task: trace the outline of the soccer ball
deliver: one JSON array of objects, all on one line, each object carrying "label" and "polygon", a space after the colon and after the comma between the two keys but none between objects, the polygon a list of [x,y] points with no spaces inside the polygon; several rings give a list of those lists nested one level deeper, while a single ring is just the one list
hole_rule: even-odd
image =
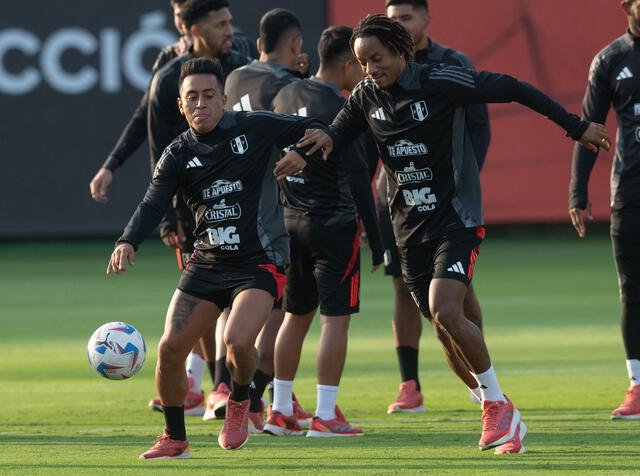
[{"label": "soccer ball", "polygon": [[113,380],[120,380],[129,378],[138,372],[144,363],[146,355],[146,346],[142,335],[131,325],[121,322],[110,322],[99,327],[92,335],[87,346],[87,354],[90,365],[103,377]]}]

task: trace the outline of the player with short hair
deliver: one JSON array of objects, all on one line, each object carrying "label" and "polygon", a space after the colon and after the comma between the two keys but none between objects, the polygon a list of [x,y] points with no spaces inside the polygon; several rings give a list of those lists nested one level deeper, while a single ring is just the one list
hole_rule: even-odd
[{"label": "player with short hair", "polygon": [[582,121],[536,88],[507,75],[443,65],[420,65],[412,62],[414,46],[411,36],[399,23],[383,15],[371,15],[361,21],[354,30],[351,46],[368,77],[357,86],[332,124],[331,131],[307,131],[298,146],[314,145],[306,154],[311,154],[322,148],[325,159],[335,148],[339,150],[369,127],[376,139],[389,180],[389,203],[394,232],[400,251],[403,277],[421,310],[457,347],[481,387],[483,404],[482,431],[479,446],[483,451],[497,446],[496,453],[523,452],[521,438],[526,430],[518,410],[502,392],[480,329],[464,315],[463,306],[484,234],[480,183],[476,160],[466,154],[462,106],[475,103],[516,101],[551,119],[563,128],[569,136],[590,147],[608,146],[606,129],[601,125]]},{"label": "player with short hair", "polygon": [[[195,235],[197,239],[193,258],[183,272],[167,313],[165,330],[159,345],[156,381],[162,402],[166,428],[153,447],[141,455],[141,459],[191,458],[186,435],[182,403],[187,390],[183,363],[188,352],[205,330],[211,327],[224,308],[231,307],[224,338],[228,354],[227,362],[232,375],[232,386],[224,424],[218,439],[220,446],[227,449],[239,449],[248,441],[249,386],[258,360],[255,339],[269,316],[273,303],[281,295],[285,277],[280,270],[289,260],[289,243],[273,170],[273,147],[280,149],[295,142],[307,127],[323,127],[319,121],[261,112],[224,112],[223,73],[219,63],[204,57],[185,62],[181,68],[178,104],[190,127],[166,148],[157,166],[147,192],[118,241],[106,272],[120,274],[134,264],[135,250],[159,223],[177,190],[181,189],[196,220]],[[278,161],[281,167],[295,157],[294,167],[299,168],[306,163],[295,151]]]},{"label": "player with short hair", "polygon": [[[303,342],[319,305],[321,317],[320,349],[317,358],[317,406],[307,436],[345,436],[362,435],[362,430],[351,426],[336,405],[338,387],[345,364],[350,316],[359,311],[360,251],[357,214],[363,219],[369,240],[375,270],[383,261],[382,241],[377,224],[368,167],[362,138],[340,157],[332,157],[328,163],[319,159],[311,160],[305,171],[288,176],[279,183],[285,208],[285,224],[291,238],[291,263],[287,268],[287,281],[284,298],[285,319],[279,331],[275,348],[274,402],[265,425],[265,431],[274,435],[302,435],[302,430],[295,417],[292,398],[294,379],[300,359]],[[332,27],[323,31],[318,46],[320,68],[314,77],[292,83],[281,90],[273,100],[274,112],[311,117],[330,123],[345,102],[340,90],[351,91],[364,75],[348,44],[353,30],[347,27]]]},{"label": "player with short hair", "polygon": [[[232,72],[227,79],[225,85],[225,93],[227,97],[227,110],[246,111],[273,110],[273,99],[283,87],[293,82],[300,80],[302,76],[298,69],[300,63],[305,61],[306,54],[301,53],[302,43],[302,28],[300,22],[293,12],[281,8],[268,11],[263,15],[260,22],[258,43],[259,59]],[[278,301],[269,320],[260,335],[257,343],[260,354],[260,362],[254,380],[250,395],[251,399],[250,428],[252,432],[260,433],[264,425],[264,416],[262,396],[267,386],[273,379],[275,341],[284,317],[284,313],[281,308],[282,303]],[[310,422],[312,415],[304,410],[295,400],[295,413],[300,423],[306,424]]]},{"label": "player with short hair", "polygon": [[[396,401],[389,406],[387,412],[392,413],[401,412],[406,413],[423,412],[424,408],[418,369],[418,353],[422,328],[420,312],[403,280],[399,261],[400,257],[393,233],[387,200],[387,178],[383,167],[377,183],[380,224],[389,258],[385,266],[385,274],[392,276],[395,296],[393,323],[394,336],[402,380]],[[387,0],[385,4],[387,16],[399,22],[412,36],[415,47],[415,62],[422,64],[436,64],[441,63],[473,69],[473,64],[463,53],[439,44],[427,34],[431,19],[428,0]],[[465,133],[472,146],[472,150],[480,170],[485,160],[490,141],[490,127],[488,113],[486,104],[473,104],[465,107]],[[477,382],[470,374],[467,366],[451,342],[445,339],[439,338],[445,347],[445,354],[451,368],[461,379],[469,389],[472,401],[480,403],[481,393]],[[482,315],[480,305],[472,284],[470,282],[464,305],[464,314],[482,330]],[[433,331],[439,332],[436,326]]]},{"label": "player with short hair", "polygon": [[228,99],[227,109],[232,110],[273,110],[272,100],[283,87],[296,80],[301,79],[302,75],[297,68],[304,59],[302,51],[302,27],[298,19],[293,12],[282,8],[276,8],[264,14],[260,21],[258,44],[259,58],[233,72],[227,79],[225,86],[225,93]]},{"label": "player with short hair", "polygon": [[[626,363],[630,384],[625,399],[611,414],[612,419],[640,420],[640,247],[640,96],[640,0],[621,0],[620,5],[628,20],[628,28],[626,33],[612,42],[596,55],[591,65],[588,84],[582,107],[584,120],[604,123],[610,108],[615,109],[618,126],[617,139],[611,174],[611,236],[622,304],[621,317],[621,327],[626,356]],[[586,230],[582,215],[585,210],[591,219],[591,204],[588,197],[588,180],[598,154],[596,150],[575,146],[573,157],[569,209],[571,220],[580,237],[585,237]]]}]

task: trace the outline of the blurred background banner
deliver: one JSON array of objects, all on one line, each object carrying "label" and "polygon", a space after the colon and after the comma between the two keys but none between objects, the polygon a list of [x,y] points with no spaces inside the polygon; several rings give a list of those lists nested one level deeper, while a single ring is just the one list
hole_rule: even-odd
[{"label": "blurred background banner", "polygon": [[[168,0],[3,0],[0,18],[0,105],[1,109],[0,238],[25,238],[109,236],[117,237],[143,194],[150,177],[146,144],[115,174],[108,205],[97,204],[89,196],[88,183],[111,149],[138,102],[149,81],[149,69],[160,48],[176,39]],[[479,69],[510,73],[543,89],[574,112],[579,112],[590,62],[595,53],[626,30],[626,19],[615,2],[536,0],[431,0],[432,22],[431,35],[441,43],[465,52]],[[485,210],[488,223],[567,222],[567,194],[572,144],[555,125],[518,105],[490,106],[493,138],[483,175]],[[312,73],[317,67],[316,44],[322,29],[329,25],[353,25],[368,13],[384,12],[384,0],[317,0],[312,2],[241,0],[230,2],[234,21],[253,42],[257,36],[259,18],[272,7],[289,8],[299,16],[305,32],[305,50],[312,55]],[[590,191],[597,219],[608,219],[610,154],[602,154],[592,176]],[[614,132],[613,114],[609,114],[609,127]]]},{"label": "blurred background banner", "polygon": [[[626,31],[627,21],[617,1],[579,0],[429,0],[432,22],[429,34],[440,43],[462,51],[473,61],[477,69],[508,73],[541,88],[572,112],[580,114],[590,63],[595,54]],[[568,190],[573,144],[555,124],[517,104],[490,105],[492,141],[482,174],[485,217],[488,223],[517,223],[568,222]],[[368,13],[384,13],[384,1],[358,0],[329,0],[329,23],[353,26]],[[597,220],[609,220],[609,177],[612,155],[605,152],[600,154],[590,181],[590,194]],[[608,130],[615,135],[615,115],[609,113]]]},{"label": "blurred background banner", "polygon": [[[168,0],[3,0],[0,18],[0,138],[2,169],[0,173],[0,238],[82,237],[103,235],[117,237],[143,195],[150,177],[148,151],[146,144],[115,174],[108,205],[98,204],[90,198],[88,184],[110,151],[139,101],[150,80],[149,71],[160,49],[177,39]],[[315,52],[317,40],[326,23],[324,2],[298,2],[291,0],[244,0],[230,3],[234,21],[253,42],[257,36],[259,19],[266,11],[278,7],[289,8],[299,17],[305,32],[305,50],[312,54],[312,69],[318,65]]]}]

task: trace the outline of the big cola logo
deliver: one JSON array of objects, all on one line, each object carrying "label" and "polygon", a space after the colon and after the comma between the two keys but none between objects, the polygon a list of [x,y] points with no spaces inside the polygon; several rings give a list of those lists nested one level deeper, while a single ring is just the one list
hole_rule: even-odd
[{"label": "big cola logo", "polygon": [[[166,16],[161,10],[141,15],[139,22],[140,29],[125,39],[117,28],[105,28],[95,34],[85,28],[72,26],[56,30],[43,41],[33,32],[20,28],[11,28],[0,30],[0,93],[16,96],[30,94],[44,82],[57,92],[70,95],[81,95],[98,86],[105,93],[116,93],[122,90],[123,76],[133,86],[142,91],[146,90],[150,80],[150,72],[145,69],[143,62],[144,53],[150,49],[160,49],[176,40],[176,34],[165,28]],[[62,61],[63,55],[72,49],[88,58],[98,54],[98,68],[87,64],[74,71],[66,71]],[[36,64],[31,64],[21,69],[5,64],[5,56],[14,51],[28,58],[38,56]]]}]

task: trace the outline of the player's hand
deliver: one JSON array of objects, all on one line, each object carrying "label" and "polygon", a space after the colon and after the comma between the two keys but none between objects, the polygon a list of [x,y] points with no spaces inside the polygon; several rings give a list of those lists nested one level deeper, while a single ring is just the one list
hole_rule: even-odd
[{"label": "player's hand", "polygon": [[[579,236],[582,238],[586,235],[586,227],[583,218],[582,214],[584,210],[579,208],[571,208],[569,211],[571,221]],[[593,220],[591,203],[590,200],[587,204],[586,212],[589,220]]]},{"label": "player's hand", "polygon": [[380,268],[381,264],[376,265],[372,266],[371,271],[372,275],[374,273]]},{"label": "player's hand", "polygon": [[110,274],[114,273],[120,275],[127,270],[126,266],[127,262],[131,266],[135,266],[135,251],[132,245],[128,243],[120,243],[114,250],[109,261],[106,273]]},{"label": "player's hand", "polygon": [[304,147],[308,145],[314,144],[312,148],[306,153],[308,157],[319,150],[323,149],[323,154],[322,156],[323,160],[327,160],[333,149],[333,142],[331,138],[327,133],[320,129],[307,129],[304,135],[297,144],[298,147]]},{"label": "player's hand", "polygon": [[106,203],[108,200],[107,191],[109,186],[112,182],[112,172],[108,169],[104,168],[100,168],[96,174],[93,178],[90,183],[90,192],[93,199],[99,202]]},{"label": "player's hand", "polygon": [[603,125],[596,123],[590,123],[587,129],[578,141],[583,146],[595,153],[597,153],[600,146],[609,152],[611,148],[611,140],[607,131]]},{"label": "player's hand", "polygon": [[283,179],[290,175],[294,175],[302,171],[306,167],[307,163],[295,150],[290,150],[275,164],[274,173],[277,180]]},{"label": "player's hand", "polygon": [[295,68],[297,71],[303,75],[306,75],[309,69],[310,64],[309,61],[309,55],[306,53],[302,53],[298,55],[298,56]]},{"label": "player's hand", "polygon": [[180,248],[182,243],[186,242],[186,237],[184,236],[180,237],[179,233],[171,231],[167,233],[161,237],[163,242],[167,247],[176,248],[176,249]]}]

